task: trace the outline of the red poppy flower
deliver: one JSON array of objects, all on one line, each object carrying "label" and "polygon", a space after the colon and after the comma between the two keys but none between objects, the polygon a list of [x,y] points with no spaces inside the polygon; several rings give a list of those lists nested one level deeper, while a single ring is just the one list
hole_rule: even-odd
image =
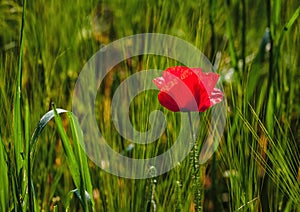
[{"label": "red poppy flower", "polygon": [[212,106],[222,101],[223,97],[223,92],[215,87],[219,77],[219,75],[215,73],[211,72],[210,73],[202,72],[202,68],[191,68],[179,66],[167,68],[162,74],[162,77],[155,78],[153,81],[156,86],[161,90],[158,95],[158,99],[161,105],[170,110],[174,112],[181,111],[197,111],[202,112],[206,110]]}]

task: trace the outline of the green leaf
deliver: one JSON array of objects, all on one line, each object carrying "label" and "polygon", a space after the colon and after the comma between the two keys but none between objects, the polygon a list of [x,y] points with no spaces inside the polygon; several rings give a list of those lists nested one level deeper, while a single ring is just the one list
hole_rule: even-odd
[{"label": "green leaf", "polygon": [[0,176],[1,181],[0,192],[0,211],[8,211],[9,199],[9,194],[8,187],[9,189],[8,176],[7,157],[7,153],[4,145],[0,135]]},{"label": "green leaf", "polygon": [[[34,145],[35,145],[38,138],[42,131],[45,127],[49,121],[51,121],[52,118],[54,118],[54,110],[50,110],[52,111],[47,112],[40,120],[37,126],[34,131],[33,135],[32,135],[30,144],[30,148],[31,154],[34,150]],[[63,109],[57,108],[56,110],[58,114],[65,113],[69,111]]]},{"label": "green leaf", "polygon": [[61,139],[63,148],[68,166],[76,187],[80,187],[80,175],[79,166],[77,162],[76,158],[73,151],[72,146],[68,137],[64,129],[61,118],[60,118],[56,109],[54,107],[53,112],[54,110],[54,116],[55,122],[57,126],[58,131]]},{"label": "green leaf", "polygon": [[[83,191],[87,190],[90,195],[92,195],[92,186],[90,174],[89,169],[88,162],[85,151],[84,150],[84,145],[83,134],[77,119],[71,112],[70,113],[69,111],[68,116],[71,121],[71,126],[72,136],[74,143],[74,150],[77,160],[78,158],[78,163],[80,166],[80,171],[82,182],[82,186],[84,186],[80,188],[81,194],[83,197]],[[92,202],[93,204],[93,199]]]},{"label": "green leaf", "polygon": [[[73,189],[75,190],[71,190],[68,194],[66,199],[65,202],[66,211],[69,211],[70,204],[72,199],[73,199],[74,193],[75,195],[79,200],[82,206],[83,202],[82,196],[79,191],[78,189]],[[93,211],[92,208],[92,203],[91,198],[88,192],[86,190],[84,193],[84,197],[87,201],[88,206],[88,210],[85,211],[91,211],[89,212]]]},{"label": "green leaf", "polygon": [[23,143],[23,132],[22,123],[21,102],[21,97],[22,91],[21,93],[22,81],[22,69],[24,50],[24,29],[26,13],[26,0],[23,1],[23,6],[22,23],[20,35],[20,47],[18,64],[18,68],[16,86],[16,92],[14,102],[14,112],[13,116],[14,130],[14,143],[15,157],[17,172],[19,174],[23,164],[22,154],[24,150]]},{"label": "green leaf", "polygon": [[292,16],[286,24],[284,29],[286,30],[286,31],[290,29],[290,28],[295,22],[298,17],[299,17],[300,13],[300,5],[296,10]]},{"label": "green leaf", "polygon": [[[87,159],[86,155],[84,151],[80,145],[83,145],[83,135],[80,126],[76,117],[72,113],[60,108],[56,109],[54,109],[46,113],[40,120],[32,136],[30,143],[30,159],[32,160],[34,155],[35,149],[35,145],[39,136],[49,121],[54,118],[56,123],[59,134],[61,138],[64,151],[67,163],[75,185],[78,188],[80,188],[79,191],[84,191],[80,196],[87,196],[85,195],[81,195],[85,192],[86,188],[90,196],[92,193],[92,186],[91,179],[88,167]],[[71,122],[71,126],[72,134],[74,145],[74,152],[71,143],[65,131],[60,117],[58,115],[62,113],[67,113],[69,118]],[[90,208],[86,206],[89,201],[93,206],[93,200],[89,199],[81,199],[84,208]]]},{"label": "green leaf", "polygon": [[[32,165],[31,165],[33,162],[35,149],[35,145],[39,136],[47,124],[54,116],[54,111],[52,110],[48,112],[40,119],[40,120],[36,127],[32,136],[30,140],[29,147],[26,147],[28,152],[27,153],[27,159],[26,157],[27,163],[26,169],[27,171],[28,190],[29,202],[29,207],[32,211],[33,209],[33,202],[35,197],[34,188],[32,181],[31,175],[32,173]],[[67,112],[66,110],[62,109],[57,109],[57,113],[62,113]],[[27,117],[26,120],[28,119]]]},{"label": "green leaf", "polygon": [[284,37],[289,33],[287,33],[295,22],[299,16],[300,14],[300,5],[293,14],[289,20],[285,25],[283,29],[280,34],[278,43],[280,44],[278,45],[283,45],[284,42],[283,41]]}]

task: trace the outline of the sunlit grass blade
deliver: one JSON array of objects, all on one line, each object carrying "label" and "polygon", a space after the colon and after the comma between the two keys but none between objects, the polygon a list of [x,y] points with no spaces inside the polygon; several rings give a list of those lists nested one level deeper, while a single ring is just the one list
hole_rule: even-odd
[{"label": "sunlit grass blade", "polygon": [[[28,177],[27,181],[29,201],[29,207],[32,211],[34,209],[33,208],[38,206],[34,203],[35,195],[34,188],[32,180],[32,166],[34,159],[36,142],[41,133],[49,121],[53,118],[54,118],[54,111],[52,110],[48,112],[40,119],[40,120],[36,127],[32,136],[29,142],[27,151],[27,159],[26,157],[27,163],[27,173]],[[57,109],[58,114],[67,112],[66,110],[62,109]],[[29,119],[27,112],[26,113],[26,120]],[[26,111],[28,110],[27,108]]]},{"label": "sunlit grass blade", "polygon": [[[71,124],[72,136],[74,144],[74,152],[77,157],[78,161],[78,163],[80,166],[81,183],[82,187],[80,191],[81,192],[81,196],[85,196],[83,195],[83,191],[87,190],[90,196],[91,194],[92,196],[92,186],[90,173],[87,159],[86,154],[83,148],[84,148],[84,144],[82,131],[78,122],[78,120],[73,114],[69,112],[68,115],[69,119],[71,120]],[[93,203],[93,198],[89,200]]]},{"label": "sunlit grass blade", "polygon": [[[292,26],[293,26],[297,19],[300,15],[300,5],[295,11],[291,17],[286,23],[284,27],[281,31],[279,36],[278,43],[280,47],[279,48],[279,52],[280,54],[280,49],[281,51],[284,43],[283,41],[286,36],[290,30]],[[278,63],[279,59],[279,54],[277,54],[276,63]]]},{"label": "sunlit grass blade", "polygon": [[300,14],[300,5],[295,11],[291,18],[289,20],[286,24],[284,29],[286,30],[286,31],[290,29],[290,28],[295,22],[299,16]]},{"label": "sunlit grass blade", "polygon": [[19,199],[17,209],[25,211],[26,209],[26,201],[24,202],[22,201],[26,200],[27,196],[23,196],[24,199],[19,198],[21,196],[24,194],[25,186],[23,183],[24,177],[26,175],[25,170],[22,170],[24,164],[24,158],[25,154],[24,154],[23,131],[22,120],[23,122],[22,115],[22,110],[21,106],[22,96],[22,71],[23,67],[24,45],[24,29],[26,13],[26,0],[23,0],[22,22],[20,34],[20,48],[19,53],[17,75],[15,96],[13,106],[13,134],[14,150],[15,172],[15,190],[14,188],[16,199]]},{"label": "sunlit grass blade", "polygon": [[[75,197],[79,199],[80,203],[82,204],[84,201],[81,194],[80,193],[78,189],[73,189],[75,190],[71,190],[68,194],[66,198],[65,203],[66,211],[70,211],[70,205],[72,200],[75,194]],[[86,211],[92,211],[92,205],[91,207],[92,203],[91,198],[89,194],[85,190],[84,195],[84,199],[86,199],[86,201],[89,206],[89,210]],[[83,205],[82,205],[83,207],[85,206]]]},{"label": "sunlit grass blade", "polygon": [[[26,204],[29,198],[30,200],[31,195],[28,195],[28,192],[31,192],[31,189],[27,189],[28,187],[29,178],[30,173],[28,165],[30,164],[29,160],[29,151],[30,139],[29,134],[30,136],[29,129],[29,114],[30,116],[28,101],[25,100],[25,105],[24,110],[25,108],[24,128],[25,132],[24,131],[25,146],[24,150],[25,154],[23,154],[24,160],[24,169],[22,179],[22,196],[24,197],[23,202],[26,202]],[[29,206],[29,207],[31,211],[33,207],[30,203]],[[26,207],[26,206],[24,206],[23,211],[28,209]],[[26,162],[27,160],[27,164]]]},{"label": "sunlit grass blade", "polygon": [[[33,154],[34,154],[35,149],[35,145],[39,136],[45,127],[48,123],[48,122],[52,120],[55,116],[54,110],[52,110],[43,115],[43,116],[40,120],[36,128],[35,129],[30,141],[30,153]],[[56,109],[57,113],[58,114],[65,113],[69,111],[62,109],[58,108]]]},{"label": "sunlit grass blade", "polygon": [[18,68],[16,86],[16,92],[14,102],[14,143],[15,157],[17,173],[18,175],[23,165],[23,161],[22,154],[24,153],[23,138],[22,118],[21,107],[21,102],[22,94],[21,90],[22,84],[22,75],[24,47],[24,29],[26,13],[26,0],[23,1],[23,6],[22,23],[20,37],[20,50],[19,55]]},{"label": "sunlit grass blade", "polygon": [[[88,212],[90,207],[89,205],[85,195],[83,195],[86,191],[86,184],[85,180],[89,180],[88,182],[89,190],[92,190],[91,185],[90,179],[85,178],[90,176],[89,175],[88,173],[84,173],[84,170],[88,171],[87,161],[86,157],[83,156],[84,154],[79,146],[81,144],[75,144],[78,155],[77,159],[76,157],[76,153],[73,151],[71,143],[65,131],[61,120],[55,108],[54,109],[54,116],[58,131],[60,135],[67,163],[69,167],[70,172],[74,181],[75,186],[79,189],[79,193],[80,193],[82,198],[80,199],[84,210]],[[82,135],[80,131],[80,129],[77,128],[73,129],[73,134],[76,140],[73,142],[80,142],[79,138],[80,139],[82,140]],[[76,124],[75,123],[73,118],[73,124],[75,124],[74,127],[78,127],[80,125]],[[84,164],[87,167],[83,167]]]},{"label": "sunlit grass blade", "polygon": [[[54,118],[56,122],[58,131],[61,137],[64,151],[69,168],[76,187],[81,188],[85,192],[86,186],[88,191],[91,195],[92,191],[92,187],[91,180],[88,168],[87,159],[85,154],[80,145],[80,141],[83,145],[83,135],[77,120],[71,113],[63,109],[58,108],[50,111],[45,114],[41,119],[38,124],[32,136],[30,143],[30,154],[29,152],[31,163],[34,158],[35,149],[35,145],[39,136],[49,121],[50,121]],[[61,120],[59,116],[62,113],[68,113],[68,117],[70,118],[71,122],[71,127],[73,138],[75,151],[73,151],[71,143],[66,134]],[[32,168],[29,161],[29,163],[28,167]],[[80,199],[85,201],[85,197]],[[28,171],[31,175],[32,170]],[[84,206],[88,204],[83,204]],[[88,201],[92,202],[91,200]]]},{"label": "sunlit grass blade", "polygon": [[66,134],[62,121],[58,114],[57,110],[54,107],[53,112],[54,110],[54,115],[55,121],[62,143],[66,159],[68,165],[73,179],[76,187],[80,188],[80,176],[79,167],[73,151],[72,146],[68,137]]},{"label": "sunlit grass blade", "polygon": [[[269,147],[266,153],[273,167],[270,167],[266,160],[258,152],[254,152],[256,156],[258,162],[264,167],[266,167],[266,171],[267,173],[273,181],[293,202],[295,204],[299,203],[300,199],[300,195],[299,184],[297,181],[297,169],[294,164],[298,167],[300,159],[299,156],[300,155],[297,149],[297,144],[292,140],[280,141],[275,138],[271,137],[271,135],[256,113],[253,108],[250,108],[255,120],[258,124],[262,130],[262,131],[268,140]],[[251,124],[246,120],[244,116],[240,113],[241,118],[243,119],[244,123],[251,132],[256,140],[259,142],[260,137],[255,130]],[[277,129],[281,127],[277,121]]]}]

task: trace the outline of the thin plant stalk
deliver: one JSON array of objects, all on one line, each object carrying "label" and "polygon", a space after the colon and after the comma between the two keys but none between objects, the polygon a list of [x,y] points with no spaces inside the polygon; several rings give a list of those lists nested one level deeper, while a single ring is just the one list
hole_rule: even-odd
[{"label": "thin plant stalk", "polygon": [[194,195],[194,199],[195,211],[200,212],[198,211],[203,211],[203,199],[204,201],[203,195],[204,195],[202,183],[201,185],[200,180],[200,166],[199,162],[198,145],[196,139],[196,137],[194,133],[193,128],[191,117],[191,113],[189,112],[188,111],[188,115],[189,123],[191,128],[192,142],[193,147],[192,150],[191,164],[192,168],[192,176],[194,181],[193,185]]}]

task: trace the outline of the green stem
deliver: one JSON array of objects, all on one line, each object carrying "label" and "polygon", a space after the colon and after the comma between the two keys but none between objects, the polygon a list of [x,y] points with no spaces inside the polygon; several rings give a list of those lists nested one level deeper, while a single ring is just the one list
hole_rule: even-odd
[{"label": "green stem", "polygon": [[156,212],[156,204],[155,197],[156,187],[157,181],[155,176],[157,175],[157,171],[155,167],[153,166],[151,166],[149,170],[149,173],[151,177],[150,182],[150,196],[149,203],[147,207],[147,211],[151,211]]},{"label": "green stem", "polygon": [[192,113],[188,112],[189,123],[191,128],[192,139],[193,143],[192,156],[191,163],[193,171],[192,173],[193,175],[194,182],[193,186],[194,192],[194,197],[195,211],[199,212],[202,211],[203,211],[203,202],[204,198],[202,196],[204,195],[203,190],[203,188],[200,182],[200,168],[198,150],[198,145],[196,139],[196,137],[194,133],[193,128],[191,117],[191,114]]}]

